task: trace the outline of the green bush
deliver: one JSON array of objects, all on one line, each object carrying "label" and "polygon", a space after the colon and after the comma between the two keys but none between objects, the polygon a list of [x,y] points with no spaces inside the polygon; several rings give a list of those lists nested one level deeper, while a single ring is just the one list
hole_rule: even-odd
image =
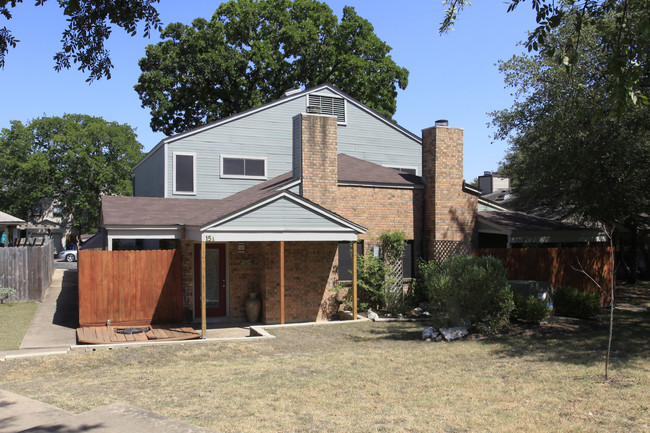
[{"label": "green bush", "polygon": [[589,319],[594,317],[600,312],[601,308],[598,296],[596,294],[583,292],[570,287],[559,286],[553,289],[553,302],[555,311],[555,315],[585,319]]},{"label": "green bush", "polygon": [[460,324],[461,319],[468,320],[482,332],[493,332],[499,330],[508,323],[510,315],[514,307],[512,292],[508,283],[505,270],[498,259],[489,257],[455,256],[438,266],[431,262],[427,263],[421,262],[419,266],[418,280],[416,290],[428,300],[432,311],[446,313],[452,325]]},{"label": "green bush", "polygon": [[374,308],[379,308],[384,306],[386,302],[386,291],[385,291],[387,267],[382,259],[370,254],[366,256],[358,255],[358,285],[361,290],[365,292],[365,296]]},{"label": "green bush", "polygon": [[549,315],[549,308],[546,302],[539,300],[534,296],[526,296],[520,293],[514,292],[513,291],[514,309],[510,317],[512,321],[517,320],[529,323],[533,323],[539,325],[541,321]]}]

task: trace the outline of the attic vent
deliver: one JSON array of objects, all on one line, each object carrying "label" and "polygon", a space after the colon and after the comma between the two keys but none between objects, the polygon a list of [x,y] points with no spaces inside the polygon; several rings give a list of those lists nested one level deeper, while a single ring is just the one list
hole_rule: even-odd
[{"label": "attic vent", "polygon": [[309,95],[309,106],[317,106],[321,107],[322,114],[331,115],[337,116],[338,123],[346,123],[345,108],[345,103],[343,99],[334,97],[318,95]]}]

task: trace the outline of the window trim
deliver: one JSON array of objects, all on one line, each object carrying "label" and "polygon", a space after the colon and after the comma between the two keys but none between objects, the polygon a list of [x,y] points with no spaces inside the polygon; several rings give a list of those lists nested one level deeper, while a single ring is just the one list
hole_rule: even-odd
[{"label": "window trim", "polygon": [[[417,166],[397,165],[389,165],[385,164],[382,166],[389,168],[397,170],[407,169],[411,170],[411,169],[415,171],[415,175],[419,177],[419,171]],[[408,174],[410,173],[406,173],[404,174]]]},{"label": "window trim", "polygon": [[[220,178],[233,179],[241,179],[264,180],[268,180],[268,162],[267,157],[257,156],[230,155],[222,154],[220,157]],[[251,160],[264,161],[264,175],[262,176],[239,175],[231,174],[224,174],[224,158]]]},{"label": "window trim", "polygon": [[[172,160],[173,182],[173,195],[196,195],[197,188],[196,185],[197,174],[196,171],[196,162],[197,160],[195,152],[172,152]],[[193,176],[192,182],[193,186],[193,191],[176,191],[177,184],[176,180],[177,174],[177,163],[176,156],[192,156]]]}]

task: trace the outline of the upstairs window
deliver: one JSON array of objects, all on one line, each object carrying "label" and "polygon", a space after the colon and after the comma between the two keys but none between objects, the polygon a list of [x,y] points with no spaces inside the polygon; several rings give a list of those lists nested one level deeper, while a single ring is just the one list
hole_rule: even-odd
[{"label": "upstairs window", "polygon": [[327,115],[332,115],[337,117],[337,123],[346,123],[346,118],[345,103],[344,99],[335,97],[318,95],[311,95],[310,93],[308,106],[317,106],[321,107],[321,113]]},{"label": "upstairs window", "polygon": [[192,153],[173,152],[173,161],[174,165],[173,176],[174,194],[196,194],[196,181],[195,177],[196,167],[195,163],[196,159],[196,155]]},{"label": "upstairs window", "polygon": [[221,155],[221,178],[236,178],[259,179],[266,179],[266,158],[258,157],[251,157],[229,156]]}]

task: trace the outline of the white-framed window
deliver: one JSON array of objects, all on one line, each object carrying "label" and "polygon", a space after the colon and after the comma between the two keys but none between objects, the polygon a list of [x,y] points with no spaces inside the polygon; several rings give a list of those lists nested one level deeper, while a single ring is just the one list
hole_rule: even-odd
[{"label": "white-framed window", "polygon": [[411,166],[400,166],[384,165],[385,167],[394,169],[402,173],[409,174],[417,175],[417,167]]},{"label": "white-framed window", "polygon": [[263,157],[239,156],[231,155],[221,155],[220,172],[220,177],[225,178],[254,179],[267,180],[267,159]]},{"label": "white-framed window", "polygon": [[346,106],[344,98],[314,94],[310,94],[308,98],[308,106],[317,106],[321,107],[321,114],[336,116],[339,124],[346,124]]},{"label": "white-framed window", "polygon": [[173,152],[173,194],[184,195],[196,195],[196,153],[180,152]]}]

